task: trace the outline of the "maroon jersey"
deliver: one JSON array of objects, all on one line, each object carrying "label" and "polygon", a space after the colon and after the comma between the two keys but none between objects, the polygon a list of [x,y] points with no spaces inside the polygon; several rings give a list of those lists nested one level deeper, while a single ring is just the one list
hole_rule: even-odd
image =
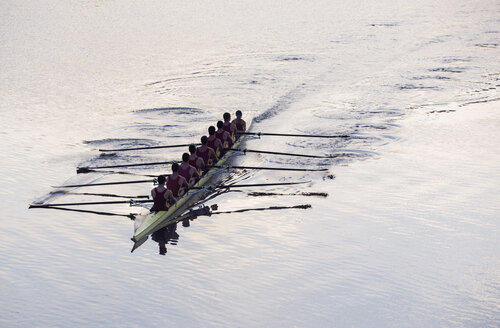
[{"label": "maroon jersey", "polygon": [[206,166],[207,164],[208,166],[209,155],[209,151],[207,148],[204,153],[200,151],[200,149],[199,147],[196,151],[196,155],[202,158]]},{"label": "maroon jersey", "polygon": [[171,177],[173,176],[169,176],[167,180],[167,188],[172,192],[175,197],[178,197],[178,195],[181,185],[180,187],[179,181],[180,183],[180,179],[178,176],[175,180]]},{"label": "maroon jersey", "polygon": [[222,130],[219,131],[218,129],[215,134],[216,138],[220,140],[223,145],[227,140],[229,143],[230,135],[231,134],[226,134],[227,130],[226,132],[223,128]]},{"label": "maroon jersey", "polygon": [[196,153],[191,155],[190,154],[189,164],[197,169],[199,169],[203,168],[204,164],[200,163],[200,165],[198,165],[199,160],[200,158],[203,163],[203,159],[201,159]]},{"label": "maroon jersey", "polygon": [[223,129],[232,135],[233,131],[233,126],[232,124],[234,123],[228,122],[224,122]]},{"label": "maroon jersey", "polygon": [[153,200],[153,205],[150,211],[155,212],[160,211],[164,211],[168,210],[166,203],[165,194],[167,191],[167,189],[165,189],[161,192],[158,191],[158,187],[156,188],[155,189],[155,196]]},{"label": "maroon jersey", "polygon": [[213,139],[207,141],[207,146],[215,151],[217,151],[216,142],[217,138],[213,138]]},{"label": "maroon jersey", "polygon": [[197,156],[193,159],[190,158],[189,160],[189,164],[194,167],[197,168],[197,162],[198,158]]},{"label": "maroon jersey", "polygon": [[191,173],[191,169],[194,168],[190,165],[189,165],[185,168],[183,168],[183,165],[180,165],[178,170],[178,174],[186,179],[186,181],[188,181],[190,180],[192,176]]}]

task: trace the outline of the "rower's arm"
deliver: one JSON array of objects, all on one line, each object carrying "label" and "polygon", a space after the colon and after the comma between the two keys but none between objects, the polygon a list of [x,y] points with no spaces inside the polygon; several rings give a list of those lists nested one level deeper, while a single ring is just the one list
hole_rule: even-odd
[{"label": "rower's arm", "polygon": [[176,197],[174,197],[172,192],[169,190],[166,191],[168,192],[165,192],[164,196],[166,201],[170,200],[169,199],[173,201],[174,203],[178,201],[177,200]]},{"label": "rower's arm", "polygon": [[211,151],[212,156],[215,160],[216,163],[219,159],[217,155],[214,150],[209,148],[209,151]]},{"label": "rower's arm", "polygon": [[197,165],[199,169],[201,169],[205,167],[205,163],[203,159],[204,158],[198,157],[198,158],[197,162],[198,161]]},{"label": "rower's arm", "polygon": [[233,138],[232,138],[230,133],[226,131],[226,139],[227,147],[231,147],[234,141]]}]

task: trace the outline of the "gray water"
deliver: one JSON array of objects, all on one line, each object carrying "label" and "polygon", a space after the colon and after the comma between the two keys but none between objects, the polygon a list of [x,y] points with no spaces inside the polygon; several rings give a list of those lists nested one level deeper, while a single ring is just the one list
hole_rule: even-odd
[{"label": "gray water", "polygon": [[[422,1],[415,3],[388,1],[227,1],[148,1],[3,1],[0,5],[0,144],[2,148],[0,179],[4,214],[0,224],[0,327],[131,327],[176,325],[186,327],[492,327],[500,326],[500,198],[499,185],[500,97],[500,3],[496,1]],[[231,174],[231,181],[246,183],[308,181],[304,185],[271,187],[223,194],[207,202],[218,205],[220,212],[278,206],[312,205],[310,209],[246,211],[197,218],[188,228],[179,224],[165,256],[159,255],[159,245],[151,240],[130,254],[133,221],[123,217],[27,208],[30,203],[116,200],[106,197],[76,194],[50,194],[60,184],[135,180],[145,177],[120,174],[75,174],[78,166],[148,162],[178,159],[184,150],[138,151],[99,157],[98,149],[194,142],[226,111],[232,112],[240,108],[252,131],[349,135],[349,138],[328,139],[264,137],[246,142],[249,149],[338,156],[334,159],[310,159],[252,154],[237,159],[243,165],[308,168],[327,167],[329,172],[244,171]],[[72,193],[112,193],[122,195],[148,195],[151,183],[71,189]],[[142,211],[125,205],[103,205],[85,209],[125,214]],[[167,166],[125,169],[138,175],[168,173]],[[304,192],[328,192],[328,198],[296,195]],[[280,195],[254,197],[251,191],[263,191]]]}]

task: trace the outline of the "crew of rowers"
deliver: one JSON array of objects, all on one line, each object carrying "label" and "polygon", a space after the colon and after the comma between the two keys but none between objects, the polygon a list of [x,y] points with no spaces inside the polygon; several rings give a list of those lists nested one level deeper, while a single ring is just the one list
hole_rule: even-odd
[{"label": "crew of rowers", "polygon": [[175,203],[179,197],[183,195],[211,166],[218,162],[220,156],[224,154],[226,148],[230,148],[236,140],[236,133],[246,131],[246,123],[242,118],[242,112],[240,110],[236,111],[236,119],[231,121],[231,115],[227,112],[223,114],[223,121],[217,121],[217,130],[213,125],[208,128],[209,136],[201,136],[201,145],[197,148],[193,143],[189,147],[189,153],[182,154],[182,162],[179,166],[178,162],[172,164],[172,174],[167,178],[162,175],[158,177],[158,186],[151,190],[151,195],[153,199],[153,205],[150,211],[152,212],[168,210],[169,206]]}]

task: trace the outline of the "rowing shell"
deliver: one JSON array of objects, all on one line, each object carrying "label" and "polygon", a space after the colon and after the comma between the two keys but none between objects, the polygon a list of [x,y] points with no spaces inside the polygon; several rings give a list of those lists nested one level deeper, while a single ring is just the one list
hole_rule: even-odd
[{"label": "rowing shell", "polygon": [[[211,168],[208,172],[204,174],[198,182],[193,186],[194,188],[190,190],[166,211],[153,212],[136,218],[135,231],[131,241],[134,241],[134,245],[131,251],[132,252],[146,241],[149,235],[166,226],[183,219],[181,215],[188,210],[195,204],[207,197],[210,193],[214,192],[207,189],[198,189],[209,184],[215,184],[221,177],[220,173],[221,169],[219,168]],[[215,166],[221,166],[229,163],[231,156],[230,152],[226,152],[219,160]],[[244,137],[240,137],[232,146],[236,148],[242,144]]]}]

